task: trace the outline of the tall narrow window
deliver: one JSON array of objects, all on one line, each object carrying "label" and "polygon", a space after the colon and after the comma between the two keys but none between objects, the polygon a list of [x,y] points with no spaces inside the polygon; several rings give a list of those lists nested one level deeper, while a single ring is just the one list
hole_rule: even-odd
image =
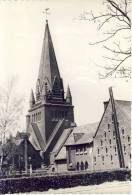
[{"label": "tall narrow window", "polygon": [[108,122],[108,129],[110,129],[110,124]]},{"label": "tall narrow window", "polygon": [[106,137],[106,132],[104,132],[104,136]]},{"label": "tall narrow window", "polygon": [[103,145],[103,141],[101,139],[101,147]]},{"label": "tall narrow window", "polygon": [[99,148],[98,150],[98,155],[99,153]]},{"label": "tall narrow window", "polygon": [[113,160],[113,156],[111,154],[111,162]]},{"label": "tall narrow window", "polygon": [[80,164],[79,166],[79,162],[77,162],[77,170],[79,170]]},{"label": "tall narrow window", "polygon": [[106,148],[106,153],[108,153],[108,148]]},{"label": "tall narrow window", "polygon": [[128,142],[130,142],[130,137],[128,135]]},{"label": "tall narrow window", "polygon": [[88,167],[88,162],[86,160],[85,164],[85,168],[87,171]]},{"label": "tall narrow window", "polygon": [[94,155],[94,162],[96,162],[96,157]]},{"label": "tall narrow window", "polygon": [[111,138],[109,141],[110,145],[111,143]]},{"label": "tall narrow window", "polygon": [[117,149],[116,150],[116,145],[115,148],[115,153]]},{"label": "tall narrow window", "polygon": [[124,144],[124,153],[126,150],[126,146]]},{"label": "tall narrow window", "polygon": [[102,161],[104,161],[104,156],[102,156]]}]

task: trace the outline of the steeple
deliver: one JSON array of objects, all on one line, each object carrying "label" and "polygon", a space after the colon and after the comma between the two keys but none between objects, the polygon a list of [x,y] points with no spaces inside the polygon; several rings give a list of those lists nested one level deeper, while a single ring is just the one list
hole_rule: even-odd
[{"label": "steeple", "polygon": [[66,98],[66,102],[70,104],[72,104],[72,98],[70,89],[69,84],[67,88]]},{"label": "steeple", "polygon": [[35,99],[33,90],[31,88],[30,101],[30,107],[32,107],[35,103]]},{"label": "steeple", "polygon": [[[39,72],[36,84],[36,90],[35,92],[36,98],[34,98],[33,90],[31,92],[30,107],[27,117],[27,132],[30,132],[31,136],[30,139],[35,147],[36,143],[40,144],[39,145],[43,144],[45,148],[42,148],[44,157],[44,163],[49,165],[50,159],[50,154],[53,149],[55,145],[58,141],[65,128],[69,128],[74,122],[74,113],[73,109],[71,93],[69,87],[67,91],[67,97],[64,97],[63,79],[61,78],[57,62],[54,49],[50,32],[48,22],[46,19],[44,38],[43,41],[41,57],[40,62]],[[48,8],[44,11],[47,15]]]},{"label": "steeple", "polygon": [[40,91],[42,88],[44,83],[47,83],[48,90],[51,90],[53,86],[53,82],[56,76],[59,79],[57,80],[61,80],[60,75],[56,58],[54,49],[50,32],[48,22],[48,20],[46,20],[45,32],[44,37],[42,49],[40,64],[39,70],[38,79],[40,83]]}]

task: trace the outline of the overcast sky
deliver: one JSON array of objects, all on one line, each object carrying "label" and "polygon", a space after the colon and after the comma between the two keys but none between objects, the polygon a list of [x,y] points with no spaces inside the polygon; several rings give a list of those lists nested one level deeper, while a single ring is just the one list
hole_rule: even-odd
[{"label": "overcast sky", "polygon": [[25,111],[22,117],[21,129],[25,129],[25,125],[24,121],[26,112],[28,109],[28,103],[30,91],[31,88],[35,89],[38,72],[45,25],[45,17],[42,12],[46,7],[50,8],[49,24],[50,30],[61,75],[63,78],[65,89],[69,83],[73,98],[73,103],[75,107],[75,120],[78,125],[81,125],[93,122],[99,121],[103,112],[103,101],[109,99],[108,87],[112,85],[114,90],[114,95],[116,99],[130,99],[130,83],[120,79],[116,79],[98,80],[98,70],[96,65],[104,63],[102,57],[103,53],[102,46],[90,46],[88,43],[97,39],[99,35],[96,28],[96,24],[89,23],[88,21],[77,20],[78,16],[85,10],[93,10],[95,13],[103,9],[102,0],[24,0],[20,0],[18,1],[0,1],[0,81],[2,85],[5,80],[12,75],[17,75],[20,77],[19,88],[19,92],[23,94],[26,98],[25,107]]}]

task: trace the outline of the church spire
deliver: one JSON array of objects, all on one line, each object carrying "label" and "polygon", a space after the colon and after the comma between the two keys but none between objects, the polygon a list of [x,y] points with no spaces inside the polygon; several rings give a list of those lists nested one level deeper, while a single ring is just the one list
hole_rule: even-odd
[{"label": "church spire", "polygon": [[42,49],[40,64],[39,70],[38,79],[40,83],[40,90],[42,89],[43,85],[43,83],[46,83],[48,87],[49,90],[51,90],[53,86],[53,82],[55,77],[57,77],[60,81],[60,75],[56,58],[54,49],[50,32],[48,22],[48,20],[46,20],[45,32],[44,37]]}]

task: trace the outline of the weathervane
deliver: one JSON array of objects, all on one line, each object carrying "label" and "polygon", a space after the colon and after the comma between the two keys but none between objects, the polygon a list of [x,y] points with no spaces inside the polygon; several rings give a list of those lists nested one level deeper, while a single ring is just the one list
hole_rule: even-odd
[{"label": "weathervane", "polygon": [[46,17],[46,22],[48,19],[48,15],[50,15],[50,13],[48,12],[50,8],[45,8],[45,11],[43,11],[43,15],[44,13]]}]

